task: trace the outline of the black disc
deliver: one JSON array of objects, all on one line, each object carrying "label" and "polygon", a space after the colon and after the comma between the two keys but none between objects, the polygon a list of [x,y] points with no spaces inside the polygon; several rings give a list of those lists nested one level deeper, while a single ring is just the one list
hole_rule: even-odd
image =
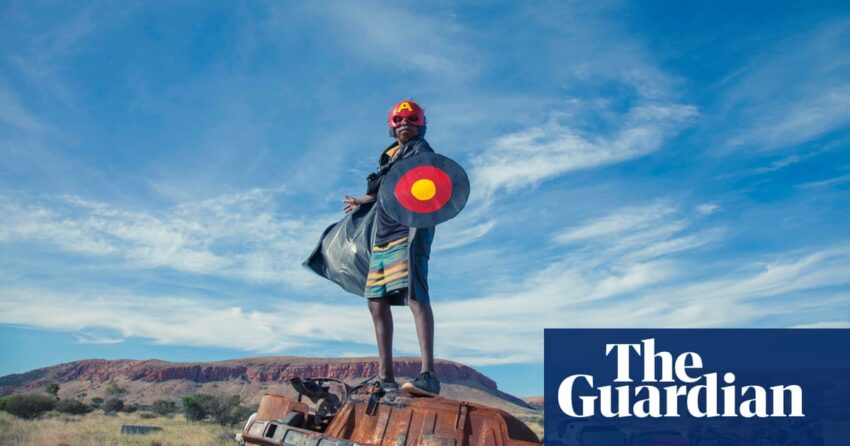
[{"label": "black disc", "polygon": [[469,194],[469,179],[463,168],[450,158],[435,153],[423,153],[397,162],[389,171],[380,188],[379,197],[382,206],[390,217],[405,226],[421,228],[435,226],[456,216],[466,204]]}]

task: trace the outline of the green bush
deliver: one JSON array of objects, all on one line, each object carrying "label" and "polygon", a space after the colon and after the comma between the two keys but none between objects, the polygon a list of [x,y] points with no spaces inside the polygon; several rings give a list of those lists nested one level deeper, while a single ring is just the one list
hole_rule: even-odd
[{"label": "green bush", "polygon": [[106,396],[111,397],[116,397],[124,395],[128,393],[127,389],[118,385],[118,384],[112,382],[107,385],[105,392]]},{"label": "green bush", "polygon": [[210,413],[210,409],[212,405],[212,401],[215,399],[212,395],[200,393],[196,393],[190,396],[186,396],[182,398],[182,407],[183,413],[188,421],[203,421]]},{"label": "green bush", "polygon": [[49,394],[54,395],[52,396],[57,396],[60,388],[59,384],[55,383],[50,383],[45,386],[45,391]]},{"label": "green bush", "polygon": [[97,409],[101,408],[104,402],[104,399],[100,397],[95,397],[90,400],[90,404],[92,408]]},{"label": "green bush", "polygon": [[78,400],[70,399],[65,400],[61,400],[56,404],[55,409],[59,412],[70,414],[81,415],[88,413],[93,409],[88,405]]},{"label": "green bush", "polygon": [[4,410],[9,413],[21,418],[32,419],[45,412],[52,410],[56,406],[56,401],[53,397],[41,394],[15,394],[6,398]]},{"label": "green bush", "polygon": [[251,414],[253,410],[241,405],[241,399],[237,394],[229,397],[219,397],[214,400],[210,409],[210,415],[214,421],[223,426],[232,426],[244,422]]},{"label": "green bush", "polygon": [[151,410],[153,412],[160,415],[165,416],[173,414],[177,412],[177,404],[173,401],[161,400],[157,400],[152,403]]},{"label": "green bush", "polygon": [[122,399],[116,398],[110,398],[105,401],[101,407],[105,413],[111,413],[118,412],[124,410],[125,405]]},{"label": "green bush", "polygon": [[253,410],[242,405],[240,397],[237,395],[227,397],[221,395],[215,396],[207,394],[197,393],[196,394],[182,398],[183,413],[188,421],[199,421],[210,418],[217,423],[223,426],[230,426],[242,423],[249,417]]}]

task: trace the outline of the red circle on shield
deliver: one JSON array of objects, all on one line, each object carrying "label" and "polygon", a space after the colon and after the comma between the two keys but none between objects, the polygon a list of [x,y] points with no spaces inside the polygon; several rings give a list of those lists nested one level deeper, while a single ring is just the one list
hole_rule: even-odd
[{"label": "red circle on shield", "polygon": [[398,181],[394,190],[395,197],[400,204],[409,211],[419,213],[431,213],[440,209],[450,200],[452,193],[452,182],[449,176],[442,170],[433,166],[420,166],[409,170]]}]

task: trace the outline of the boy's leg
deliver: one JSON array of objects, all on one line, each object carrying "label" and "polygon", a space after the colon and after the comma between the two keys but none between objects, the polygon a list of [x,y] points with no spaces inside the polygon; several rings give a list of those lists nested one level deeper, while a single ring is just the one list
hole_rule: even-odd
[{"label": "boy's leg", "polygon": [[394,374],[392,362],[392,350],[393,322],[389,299],[385,298],[372,298],[367,299],[368,305],[372,318],[374,324],[379,356],[379,379],[386,381],[394,381]]},{"label": "boy's leg", "polygon": [[434,357],[433,352],[434,330],[434,323],[432,310],[429,302],[419,302],[414,300],[408,299],[408,305],[411,309],[414,319],[421,351],[422,365],[420,375],[411,382],[405,383],[402,387],[412,394],[423,396],[437,396],[440,392],[440,383],[434,372]]},{"label": "boy's leg", "polygon": [[433,352],[434,334],[434,322],[433,313],[429,302],[422,303],[408,298],[408,303],[413,315],[419,343],[421,355],[421,372],[434,372],[434,356]]}]

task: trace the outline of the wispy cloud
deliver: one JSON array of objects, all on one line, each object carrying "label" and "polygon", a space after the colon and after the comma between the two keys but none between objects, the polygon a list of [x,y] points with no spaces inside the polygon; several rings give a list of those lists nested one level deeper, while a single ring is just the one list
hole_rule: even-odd
[{"label": "wispy cloud", "polygon": [[709,215],[713,214],[719,210],[720,210],[720,206],[715,203],[704,203],[699,205],[698,205],[696,209],[699,214],[705,215]]},{"label": "wispy cloud", "polygon": [[850,328],[850,321],[823,321],[807,324],[802,324],[793,326],[792,328],[798,328],[821,329],[833,329],[840,328],[845,329]]},{"label": "wispy cloud", "polygon": [[545,180],[576,170],[603,166],[636,158],[657,150],[691,118],[697,115],[696,107],[679,104],[646,104],[632,107],[622,117],[622,124],[612,135],[596,134],[581,130],[570,124],[568,119],[564,123],[556,116],[545,126],[529,128],[518,132],[502,136],[494,140],[488,152],[473,160],[473,177],[475,184],[491,194],[501,189],[511,191],[528,186],[534,186]]},{"label": "wispy cloud", "polygon": [[[0,316],[2,322],[75,332],[85,340],[91,339],[85,333],[90,330],[108,330],[115,334],[109,338],[114,342],[129,337],[147,338],[163,344],[238,348],[250,351],[281,351],[300,345],[301,334],[286,319],[280,311],[243,311],[241,307],[217,305],[203,298],[193,298],[150,295],[133,295],[119,289],[99,289],[83,292],[46,290],[38,288],[12,288],[5,286],[0,292],[4,297],[0,303]],[[42,308],[52,308],[48,313]]]},{"label": "wispy cloud", "polygon": [[319,222],[275,212],[277,195],[271,190],[255,189],[246,192],[220,196],[196,202],[189,202],[159,211],[126,210],[100,202],[85,200],[75,196],[49,197],[31,202],[20,197],[0,196],[0,243],[34,242],[44,244],[47,248],[89,257],[113,258],[131,268],[166,268],[185,273],[219,276],[255,283],[285,283],[295,286],[312,283],[312,276],[300,266],[318,235],[326,218],[316,217]]},{"label": "wispy cloud", "polygon": [[448,14],[437,17],[433,14],[417,14],[406,7],[378,2],[360,2],[356,4],[342,2],[330,7],[305,6],[307,10],[323,18],[316,24],[324,30],[320,34],[340,39],[335,44],[340,45],[364,61],[382,67],[391,68],[398,72],[416,71],[433,76],[440,76],[442,81],[465,80],[477,74],[479,68],[475,61],[475,54],[465,43],[465,29],[455,23],[454,18]]},{"label": "wispy cloud", "polygon": [[597,168],[636,159],[661,149],[699,114],[697,107],[681,100],[680,80],[661,70],[638,38],[604,17],[605,7],[550,8],[545,6],[528,7],[529,18],[549,33],[548,41],[556,55],[549,67],[567,93],[559,101],[538,97],[534,112],[524,111],[533,118],[524,120],[530,124],[492,138],[479,155],[472,157],[472,182],[486,202],[499,192],[506,193],[537,186],[548,180],[580,170]]},{"label": "wispy cloud", "polygon": [[651,206],[624,209],[601,218],[587,222],[579,226],[571,228],[556,236],[555,240],[562,243],[567,243],[603,237],[613,237],[625,232],[632,232],[636,230],[644,230],[650,226],[654,226],[673,214],[675,210],[672,206],[661,203],[650,205]]},{"label": "wispy cloud", "polygon": [[[474,299],[440,301],[434,307],[437,324],[437,355],[474,365],[484,365],[540,361],[543,350],[528,347],[541,344],[542,329],[548,327],[710,327],[753,326],[770,317],[788,321],[786,325],[843,326],[848,322],[833,317],[837,308],[847,307],[846,296],[835,296],[834,287],[850,284],[850,250],[847,246],[803,252],[783,252],[744,259],[717,272],[717,265],[702,264],[713,273],[707,277],[691,265],[680,249],[666,249],[663,245],[690,238],[704,243],[706,236],[691,228],[689,215],[674,211],[680,220],[679,228],[655,233],[645,221],[638,228],[626,225],[605,235],[573,239],[571,243],[590,243],[580,248],[570,245],[561,260],[523,278],[514,288]],[[261,353],[291,353],[334,342],[365,353],[373,352],[374,341],[367,310],[357,299],[335,305],[279,298],[255,307],[245,305],[237,295],[212,302],[200,296],[136,294],[118,288],[88,287],[85,291],[48,289],[38,286],[3,284],[0,288],[0,322],[75,332],[83,341],[114,342],[127,337],[147,338],[163,344],[226,347]],[[405,354],[417,354],[418,346],[410,312],[403,308],[396,310],[396,350]],[[621,243],[622,236],[630,237],[633,242]],[[702,244],[694,242],[687,249],[691,251]],[[89,335],[106,331],[114,335]],[[666,209],[657,203],[648,208]],[[634,215],[635,208],[623,212]]]},{"label": "wispy cloud", "polygon": [[751,128],[729,140],[730,146],[754,146],[764,149],[772,149],[785,147],[807,142],[833,130],[843,127],[850,121],[850,84],[841,84],[827,87],[822,91],[807,94],[795,103],[785,104],[755,119]]},{"label": "wispy cloud", "polygon": [[[726,327],[757,326],[770,319],[792,321],[788,323],[774,323],[769,326],[786,326],[833,318],[836,308],[847,309],[846,295],[842,305],[829,289],[850,283],[850,248],[802,253],[776,253],[766,262],[756,259],[743,261],[731,269],[718,272],[709,278],[688,277],[684,274],[685,264],[658,260],[591,268],[574,261],[568,260],[524,281],[522,286],[525,290],[447,304],[439,315],[450,336],[467,340],[468,349],[453,349],[452,356],[471,363],[499,363],[540,361],[543,352],[529,349],[528,345],[542,345],[542,329],[558,327]],[[829,326],[843,326],[848,322],[832,319]],[[459,315],[476,314],[474,321]],[[597,298],[588,302],[587,297]]]},{"label": "wispy cloud", "polygon": [[824,180],[817,181],[804,183],[798,185],[799,188],[804,189],[810,189],[828,187],[849,182],[850,182],[850,174],[846,174],[848,175],[843,175]]},{"label": "wispy cloud", "polygon": [[735,148],[750,148],[770,150],[793,146],[811,141],[834,130],[845,127],[850,121],[850,84],[846,80],[850,74],[850,53],[846,44],[850,31],[850,20],[835,20],[818,26],[814,30],[789,38],[755,58],[750,65],[726,80],[731,86],[724,95],[723,115],[736,116],[736,126],[740,129],[728,139],[727,146]]},{"label": "wispy cloud", "polygon": [[16,67],[33,86],[66,106],[75,108],[75,94],[66,84],[65,77],[61,72],[68,59],[75,56],[80,42],[97,28],[98,21],[94,18],[98,7],[91,6],[74,13],[57,26],[50,28],[39,34],[33,35],[22,45],[15,49],[9,57]]},{"label": "wispy cloud", "polygon": [[46,124],[23,105],[19,97],[12,91],[0,79],[0,122],[14,129],[26,132],[35,133],[40,133],[51,132],[50,127]]},{"label": "wispy cloud", "polygon": [[772,173],[801,162],[802,161],[817,155],[817,152],[810,152],[804,156],[796,154],[779,158],[772,161],[765,165],[757,167],[740,170],[726,174],[720,175],[716,179],[721,179],[738,178],[753,175],[763,175]]},{"label": "wispy cloud", "polygon": [[72,333],[78,343],[83,344],[119,344],[125,341],[124,339],[117,337],[104,336],[104,335],[96,333],[91,333],[83,331],[80,331]]},{"label": "wispy cloud", "polygon": [[[643,207],[630,207],[617,210],[603,217],[592,219],[574,227],[569,228],[554,236],[552,240],[569,246],[570,252],[563,265],[584,265],[590,273],[594,267],[607,265],[608,269],[626,271],[643,262],[694,249],[712,242],[721,240],[724,230],[720,227],[698,230],[694,228],[699,216],[685,214],[674,204],[661,200]],[[660,265],[648,264],[649,269],[640,267],[632,271],[645,273]],[[664,264],[665,270],[670,265]]]}]

